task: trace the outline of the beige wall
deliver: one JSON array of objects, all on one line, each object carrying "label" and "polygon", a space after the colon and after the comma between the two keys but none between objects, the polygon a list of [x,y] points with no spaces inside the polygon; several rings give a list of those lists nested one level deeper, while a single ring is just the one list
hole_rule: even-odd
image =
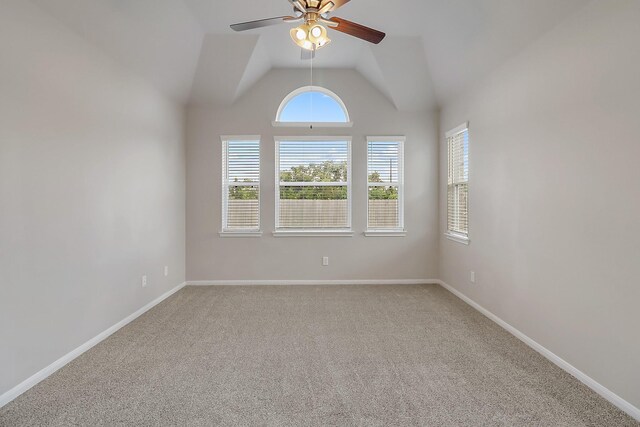
[{"label": "beige wall", "polygon": [[[640,316],[636,306],[640,298],[639,192],[640,76],[640,4],[633,0],[594,3],[524,51],[442,110],[441,121],[433,112],[400,112],[355,71],[317,69],[315,82],[341,95],[356,125],[350,129],[283,129],[270,126],[283,96],[308,82],[308,70],[273,70],[232,107],[190,107],[187,117],[187,261],[186,276],[189,280],[314,279],[412,279],[441,278],[633,404],[640,407]],[[183,109],[128,72],[24,0],[5,0],[0,7],[0,338],[0,394],[185,280],[185,166]],[[271,235],[274,222],[274,135],[353,135],[353,238],[276,238]],[[221,134],[262,134],[262,239],[222,239],[217,235],[221,224]],[[361,235],[366,225],[366,135],[406,135],[406,238],[372,238]],[[445,187],[446,167],[444,141],[436,136],[467,120],[471,122],[471,246],[464,246],[442,238],[445,225]],[[477,273],[477,285],[469,284],[469,270]],[[141,275],[149,275],[149,287],[140,287]],[[321,256],[330,256],[330,267],[321,267]],[[162,275],[164,264],[170,266],[169,278]]]},{"label": "beige wall", "polygon": [[[401,113],[357,72],[349,70],[314,70],[314,84],[326,87],[339,95],[348,108],[354,127],[339,129],[307,129],[273,128],[272,123],[281,100],[294,89],[309,84],[309,71],[305,69],[293,70],[272,70],[233,106],[220,108],[191,107],[188,114],[187,186],[187,280],[316,279],[416,279],[435,278],[437,270],[437,160],[436,115],[427,112]],[[352,135],[353,176],[353,237],[327,238],[314,237],[276,238],[271,235],[274,228],[275,162],[274,135],[329,135]],[[220,135],[262,135],[261,158],[262,199],[261,214],[263,237],[246,239],[220,238],[217,234],[221,227],[221,148]],[[406,237],[384,238],[364,237],[362,233],[366,227],[366,135],[405,135],[406,226],[408,233]],[[330,267],[321,267],[322,256],[330,256]]]},{"label": "beige wall", "polygon": [[[469,247],[444,239],[446,188],[440,186],[440,275],[442,279],[634,405],[640,408],[640,282],[640,169],[637,162],[640,157],[640,2],[633,0],[597,1],[525,50],[443,110],[440,129],[441,138],[440,177],[446,180],[446,151],[443,133],[465,121],[470,121],[470,243]],[[478,284],[469,283],[469,270],[475,270]]]},{"label": "beige wall", "polygon": [[[3,0],[0,9],[0,395],[43,368],[184,281],[184,110],[126,71],[25,0]],[[141,288],[141,275],[148,274],[148,287]],[[169,277],[163,275],[163,266],[169,265]]]}]

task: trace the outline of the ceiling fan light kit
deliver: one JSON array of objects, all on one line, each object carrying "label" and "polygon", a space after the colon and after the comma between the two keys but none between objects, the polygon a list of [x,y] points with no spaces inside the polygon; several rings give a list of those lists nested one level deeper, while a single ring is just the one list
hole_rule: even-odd
[{"label": "ceiling fan light kit", "polygon": [[300,25],[290,30],[291,38],[295,44],[304,49],[312,52],[329,44],[331,40],[327,34],[327,27],[375,44],[379,43],[385,38],[385,33],[361,25],[347,20],[335,17],[330,18],[327,16],[351,0],[288,0],[297,16],[284,16],[230,25],[234,31],[243,31],[278,24],[305,21]]},{"label": "ceiling fan light kit", "polygon": [[325,27],[315,22],[311,23],[305,23],[297,27],[290,30],[290,33],[293,41],[302,48],[307,50],[314,51],[329,44],[332,40],[327,37],[327,31]]}]

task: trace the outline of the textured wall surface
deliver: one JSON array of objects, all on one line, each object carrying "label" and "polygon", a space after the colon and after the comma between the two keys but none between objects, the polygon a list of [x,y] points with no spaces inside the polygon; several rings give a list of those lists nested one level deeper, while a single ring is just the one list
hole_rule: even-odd
[{"label": "textured wall surface", "polygon": [[[0,268],[0,395],[14,386],[184,281],[185,179],[184,109],[165,98],[156,90],[128,72],[27,1],[7,0],[0,4]],[[141,275],[148,275],[148,287],[141,288]],[[164,277],[164,265],[169,266],[169,276]]]},{"label": "textured wall surface", "polygon": [[[271,126],[281,101],[293,90],[309,84],[309,70],[278,69],[270,72],[232,107],[219,110],[193,107],[188,111],[187,189],[187,280],[310,279],[413,279],[434,278],[437,271],[437,235],[438,151],[436,133],[437,115],[427,112],[401,113],[357,72],[350,70],[314,70],[314,84],[331,89],[344,101],[354,124],[353,128],[284,128]],[[351,237],[282,238],[271,235],[275,225],[275,155],[274,136],[290,136],[309,135],[352,136],[352,224],[355,235]],[[263,237],[252,239],[219,238],[218,233],[221,227],[221,135],[261,135],[261,217]],[[406,135],[405,152],[405,222],[408,233],[406,237],[363,237],[367,221],[367,135]],[[322,267],[322,256],[330,256],[330,266]]]},{"label": "textured wall surface", "polygon": [[[640,407],[640,313],[638,309],[640,264],[640,222],[640,171],[638,167],[640,123],[640,51],[637,46],[640,35],[640,3],[632,0],[594,3],[512,59],[490,77],[442,110],[441,134],[465,121],[470,121],[470,246],[466,246],[441,238],[441,278],[634,405]],[[441,180],[446,178],[446,144],[441,136]],[[441,185],[441,229],[445,227],[446,189]],[[470,270],[476,271],[477,285],[469,284]]]}]

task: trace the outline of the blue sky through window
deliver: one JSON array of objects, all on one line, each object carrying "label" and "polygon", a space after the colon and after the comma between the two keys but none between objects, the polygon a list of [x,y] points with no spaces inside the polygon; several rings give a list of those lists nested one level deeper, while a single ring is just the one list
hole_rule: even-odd
[{"label": "blue sky through window", "polygon": [[296,96],[289,101],[282,110],[278,119],[281,122],[307,122],[311,123],[330,122],[347,122],[347,118],[345,112],[339,103],[330,96],[318,91],[307,91]]},{"label": "blue sky through window", "polygon": [[399,162],[398,164],[400,145],[397,141],[370,141],[368,144],[368,175],[370,178],[372,174],[377,173],[380,180],[379,182],[390,183],[399,182]]}]

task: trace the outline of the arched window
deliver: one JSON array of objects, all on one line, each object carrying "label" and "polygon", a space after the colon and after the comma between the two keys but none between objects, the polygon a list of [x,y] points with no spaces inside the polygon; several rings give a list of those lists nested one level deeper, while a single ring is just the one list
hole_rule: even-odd
[{"label": "arched window", "polygon": [[305,126],[312,125],[320,127],[346,127],[352,125],[346,107],[342,101],[336,94],[329,90],[318,86],[306,86],[295,90],[285,97],[278,109],[274,126]]}]

